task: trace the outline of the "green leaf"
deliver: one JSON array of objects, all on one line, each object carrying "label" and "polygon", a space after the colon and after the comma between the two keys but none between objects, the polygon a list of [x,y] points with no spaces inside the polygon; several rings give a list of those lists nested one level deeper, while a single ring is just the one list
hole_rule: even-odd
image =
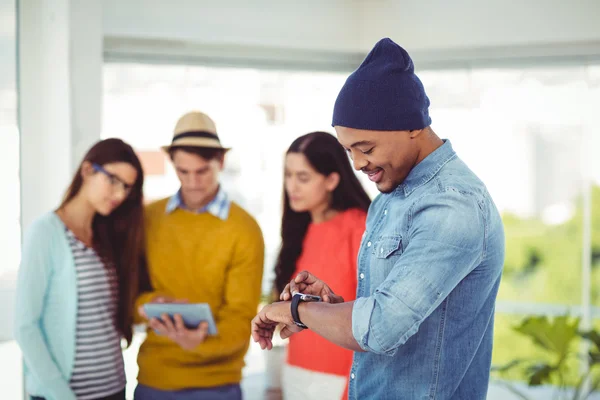
[{"label": "green leaf", "polygon": [[585,332],[581,332],[580,335],[581,336],[586,339],[590,341],[595,345],[598,350],[600,350],[600,335],[597,331],[593,330],[591,331]]},{"label": "green leaf", "polygon": [[591,365],[600,364],[600,352],[596,351],[591,351],[588,353],[590,364]]},{"label": "green leaf", "polygon": [[548,364],[540,363],[527,368],[527,372],[530,374],[529,379],[529,386],[538,386],[546,382],[550,383],[550,375],[556,368]]},{"label": "green leaf", "polygon": [[536,344],[544,349],[554,352],[562,359],[567,353],[571,343],[577,336],[578,331],[579,319],[566,316],[555,317],[551,320],[544,316],[527,317],[520,325],[514,328],[518,332],[531,338]]},{"label": "green leaf", "polygon": [[491,371],[494,372],[503,373],[501,372],[506,372],[516,367],[526,360],[516,359],[515,359],[506,364],[497,366],[492,366]]}]

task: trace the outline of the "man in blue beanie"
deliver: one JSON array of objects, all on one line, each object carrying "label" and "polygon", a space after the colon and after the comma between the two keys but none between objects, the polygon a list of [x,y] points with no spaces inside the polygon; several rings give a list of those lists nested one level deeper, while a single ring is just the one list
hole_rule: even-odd
[{"label": "man in blue beanie", "polygon": [[[349,386],[349,398],[354,399],[486,399],[492,351],[494,308],[504,261],[504,232],[500,215],[485,186],[453,151],[450,141],[440,139],[430,127],[429,102],[408,52],[389,39],[382,39],[372,50],[357,70],[349,76],[335,103],[333,122],[339,140],[349,153],[355,168],[367,174],[381,192],[371,205],[358,258],[358,279],[357,300],[346,303],[324,282],[306,271],[299,274],[288,286],[282,295],[284,301],[265,307],[253,320],[253,338],[264,348],[270,348],[273,331],[277,323],[283,323],[282,337],[287,337],[307,327],[332,342],[355,351]],[[313,303],[308,295],[319,296],[322,301]]]}]

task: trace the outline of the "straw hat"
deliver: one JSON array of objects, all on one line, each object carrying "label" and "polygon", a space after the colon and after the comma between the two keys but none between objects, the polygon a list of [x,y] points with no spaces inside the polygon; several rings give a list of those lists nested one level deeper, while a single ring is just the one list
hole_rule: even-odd
[{"label": "straw hat", "polygon": [[219,139],[214,121],[204,113],[197,111],[193,111],[183,115],[177,122],[174,131],[174,135],[171,144],[160,148],[166,152],[175,147],[194,147],[222,149],[226,151],[230,150],[230,148],[223,147]]}]

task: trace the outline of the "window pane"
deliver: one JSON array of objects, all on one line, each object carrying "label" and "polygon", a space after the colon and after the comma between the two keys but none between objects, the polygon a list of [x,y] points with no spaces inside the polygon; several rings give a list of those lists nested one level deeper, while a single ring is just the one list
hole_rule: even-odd
[{"label": "window pane", "polygon": [[477,69],[469,71],[434,71],[421,74],[432,103],[431,110],[434,130],[443,137],[450,138],[458,153],[486,184],[504,218],[507,239],[505,272],[499,295],[500,301],[579,305],[581,301],[581,280],[582,212],[581,191],[584,173],[581,162],[586,138],[586,110],[580,106],[588,94],[586,68],[582,67],[567,67],[514,69]]}]

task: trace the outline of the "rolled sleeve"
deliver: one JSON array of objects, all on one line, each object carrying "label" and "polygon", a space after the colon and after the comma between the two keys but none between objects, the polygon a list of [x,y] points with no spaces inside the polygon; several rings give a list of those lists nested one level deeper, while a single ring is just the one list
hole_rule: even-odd
[{"label": "rolled sleeve", "polygon": [[363,350],[376,352],[380,349],[374,349],[369,346],[368,341],[368,337],[371,317],[374,304],[374,300],[371,296],[366,298],[360,298],[356,300],[353,305],[352,316],[352,331],[354,338]]},{"label": "rolled sleeve", "polygon": [[399,294],[403,291],[396,285],[383,285],[370,297],[357,299],[354,304],[352,318],[353,336],[363,350],[377,354],[391,356],[395,355],[398,347],[406,342],[410,337],[416,333],[420,324],[433,308],[439,304],[437,300],[442,298],[442,293],[432,288],[422,277],[415,276],[409,277],[405,276],[404,295]]}]

